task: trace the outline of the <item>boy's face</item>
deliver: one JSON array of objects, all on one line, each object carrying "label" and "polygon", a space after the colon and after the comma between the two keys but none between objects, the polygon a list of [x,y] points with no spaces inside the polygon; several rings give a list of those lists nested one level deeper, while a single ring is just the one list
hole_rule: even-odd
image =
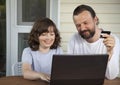
[{"label": "boy's face", "polygon": [[48,27],[48,32],[46,32],[42,33],[39,37],[39,44],[40,42],[39,48],[50,48],[53,44],[55,40],[55,34],[53,28],[54,27]]}]

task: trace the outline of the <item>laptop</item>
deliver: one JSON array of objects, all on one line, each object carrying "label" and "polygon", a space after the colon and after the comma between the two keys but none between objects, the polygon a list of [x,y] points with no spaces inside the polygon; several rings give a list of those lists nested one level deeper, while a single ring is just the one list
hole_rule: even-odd
[{"label": "laptop", "polygon": [[102,54],[98,55],[97,54],[93,55],[53,55],[52,67],[51,72],[51,76],[50,85],[103,85],[104,83],[105,75],[108,59],[108,55],[106,54]]}]

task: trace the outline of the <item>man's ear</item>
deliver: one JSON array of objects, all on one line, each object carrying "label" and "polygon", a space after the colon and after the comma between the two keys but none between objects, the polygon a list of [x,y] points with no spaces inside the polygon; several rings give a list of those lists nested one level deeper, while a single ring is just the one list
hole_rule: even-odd
[{"label": "man's ear", "polygon": [[94,20],[97,26],[99,23],[99,19],[96,15],[94,19]]}]

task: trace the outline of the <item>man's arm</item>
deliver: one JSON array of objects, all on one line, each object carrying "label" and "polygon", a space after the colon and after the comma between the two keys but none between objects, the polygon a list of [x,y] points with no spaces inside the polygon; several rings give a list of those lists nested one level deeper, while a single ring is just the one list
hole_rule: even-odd
[{"label": "man's arm", "polygon": [[[111,42],[108,43],[108,45],[105,46],[108,46],[107,51],[108,49],[109,59],[108,64],[106,72],[106,77],[109,79],[113,79],[117,77],[119,73],[119,63],[120,49],[120,43],[119,39],[115,36],[112,37],[114,37],[114,41],[112,42],[112,40],[113,39],[108,39],[111,40]],[[114,45],[112,45],[113,43],[114,42]],[[109,43],[110,43],[111,44],[109,44]],[[112,47],[109,47],[110,46]]]}]

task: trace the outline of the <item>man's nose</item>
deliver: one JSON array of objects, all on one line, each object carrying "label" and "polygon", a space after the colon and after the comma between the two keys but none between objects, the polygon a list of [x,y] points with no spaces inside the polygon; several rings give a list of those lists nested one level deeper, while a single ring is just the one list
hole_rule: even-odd
[{"label": "man's nose", "polygon": [[84,24],[81,24],[81,31],[85,30],[86,29]]}]

